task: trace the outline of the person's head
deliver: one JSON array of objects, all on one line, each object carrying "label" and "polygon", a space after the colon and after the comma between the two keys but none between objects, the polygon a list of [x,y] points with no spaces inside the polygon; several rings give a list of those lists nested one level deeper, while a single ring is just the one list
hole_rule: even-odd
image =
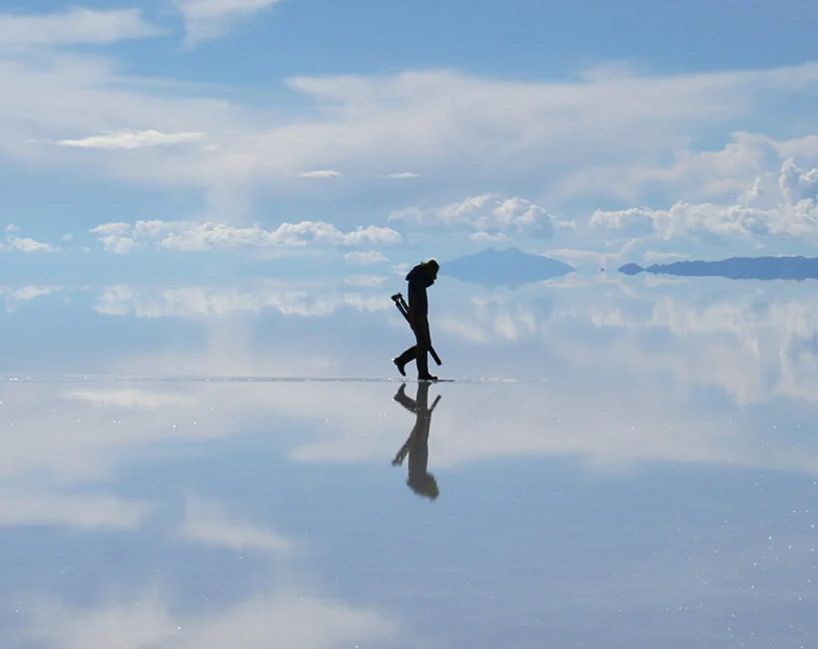
[{"label": "person's head", "polygon": [[410,477],[407,483],[414,492],[420,496],[427,498],[432,501],[436,500],[439,495],[439,489],[435,477],[430,473],[424,473],[423,475]]},{"label": "person's head", "polygon": [[422,262],[421,266],[422,266],[425,272],[427,279],[427,286],[431,286],[435,281],[439,270],[439,266],[438,262],[434,259],[428,260],[430,261]]}]

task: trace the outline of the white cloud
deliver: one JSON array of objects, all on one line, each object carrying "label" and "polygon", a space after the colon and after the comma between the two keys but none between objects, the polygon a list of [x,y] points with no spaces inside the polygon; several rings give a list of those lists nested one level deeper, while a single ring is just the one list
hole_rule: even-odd
[{"label": "white cloud", "polygon": [[318,221],[304,221],[297,223],[284,223],[274,230],[266,230],[258,226],[241,228],[221,223],[201,223],[181,221],[138,221],[132,225],[125,223],[112,223],[102,224],[90,230],[102,244],[105,250],[116,253],[126,253],[137,247],[157,247],[165,249],[184,251],[202,251],[242,247],[269,248],[301,248],[313,244],[339,245],[343,246],[372,245],[388,246],[400,243],[401,235],[390,228],[375,226],[360,227],[350,232],[343,232],[330,223]]},{"label": "white cloud", "polygon": [[[28,253],[54,252],[60,249],[50,244],[38,241],[32,238],[24,237],[20,237],[13,234],[6,235],[5,242],[0,243],[0,251],[16,251]],[[17,228],[10,225],[6,232],[16,232]]]},{"label": "white cloud", "polygon": [[204,137],[202,133],[189,132],[173,133],[164,133],[154,130],[144,130],[140,131],[125,131],[104,135],[94,136],[78,139],[65,139],[58,142],[59,146],[79,148],[110,149],[133,149],[158,146],[163,146],[198,141]]},{"label": "white cloud", "polygon": [[11,294],[11,298],[14,300],[30,300],[41,296],[48,295],[59,289],[54,287],[42,286],[27,286],[19,289],[15,289]]},{"label": "white cloud", "polygon": [[544,209],[525,199],[519,197],[503,198],[493,192],[470,197],[465,200],[430,209],[412,207],[392,212],[389,217],[389,221],[396,221],[422,228],[427,227],[457,230],[475,230],[485,236],[495,236],[509,232],[548,237],[553,233],[551,217]]},{"label": "white cloud", "polygon": [[391,179],[412,179],[419,178],[420,174],[415,173],[411,172],[394,172],[396,173],[391,173],[384,176],[384,178]]},{"label": "white cloud", "polygon": [[314,170],[312,171],[301,172],[299,175],[300,178],[313,179],[325,179],[332,178],[341,177],[344,175],[342,173],[334,170]]},{"label": "white cloud", "polygon": [[654,217],[655,211],[647,207],[637,207],[621,210],[606,211],[597,209],[590,219],[590,225],[593,227],[614,229],[633,236],[654,232]]},{"label": "white cloud", "polygon": [[381,276],[361,275],[345,277],[344,282],[348,286],[367,287],[381,286],[388,278]]},{"label": "white cloud", "polygon": [[509,236],[503,233],[489,234],[491,233],[479,231],[469,236],[471,240],[489,244],[498,243],[505,243],[510,240]]},{"label": "white cloud", "polygon": [[216,39],[226,34],[231,24],[239,20],[244,19],[281,1],[282,0],[176,0],[175,4],[185,21],[186,41],[190,47],[204,41]]},{"label": "white cloud", "polygon": [[219,546],[241,551],[270,551],[277,552],[289,550],[290,544],[288,540],[271,531],[258,528],[250,524],[236,521],[229,516],[224,505],[216,501],[191,496],[186,499],[185,516],[179,532],[181,538],[203,544]]},{"label": "white cloud", "polygon": [[610,211],[597,210],[589,220],[592,227],[618,231],[625,235],[654,234],[657,238],[665,240],[708,234],[725,237],[759,241],[776,236],[793,237],[805,237],[818,241],[818,169],[800,169],[791,158],[783,163],[778,173],[759,176],[750,188],[743,192],[737,202],[729,204],[677,202],[666,210],[643,207]]},{"label": "white cloud", "polygon": [[53,252],[58,249],[50,244],[37,241],[31,238],[13,237],[7,241],[7,246],[11,249],[18,250],[24,252]]},{"label": "white cloud", "polygon": [[128,252],[135,246],[135,240],[132,238],[130,225],[126,223],[108,223],[93,228],[90,232],[97,235],[98,240],[101,242],[105,250],[119,254],[123,254]]},{"label": "white cloud", "polygon": [[640,194],[649,190],[655,195],[658,188],[666,195],[684,196],[690,201],[721,201],[732,198],[744,190],[758,177],[772,172],[777,173],[783,162],[791,157],[812,165],[818,164],[818,136],[812,135],[781,141],[760,134],[739,131],[730,134],[722,149],[711,151],[694,150],[686,139],[671,146],[668,152],[672,158],[671,164],[658,163],[647,164],[643,159],[635,163],[619,162],[613,165],[590,164],[565,176],[556,184],[555,193],[564,197],[591,192],[600,192],[615,196],[627,202],[634,202]]},{"label": "white cloud", "polygon": [[355,230],[343,235],[343,243],[350,246],[361,245],[378,245],[385,246],[396,245],[400,243],[402,239],[400,234],[393,229],[371,225],[364,227],[359,227]]},{"label": "white cloud", "polygon": [[388,262],[389,258],[377,251],[357,251],[353,252],[347,253],[344,255],[344,259],[348,264],[357,265],[374,265]]},{"label": "white cloud", "polygon": [[[171,80],[161,85],[125,75],[99,59],[62,55],[41,60],[11,59],[0,61],[0,80],[16,90],[0,101],[0,155],[46,168],[87,166],[89,173],[162,187],[201,189],[215,207],[239,212],[257,186],[268,192],[307,191],[296,171],[344,169],[344,174],[373,179],[381,169],[410,169],[423,177],[439,178],[445,169],[452,184],[473,186],[475,179],[495,187],[523,187],[549,199],[564,179],[600,165],[608,169],[660,167],[659,162],[686,148],[679,143],[733,124],[738,117],[755,116],[767,96],[803,98],[818,82],[818,64],[711,74],[651,76],[605,72],[571,81],[506,82],[443,71],[416,71],[387,76],[298,77],[289,81],[290,89],[300,94],[303,106],[289,114],[274,106],[243,105],[211,96],[192,97],[187,89]],[[148,147],[138,156],[87,156],[80,149],[31,144],[58,141],[77,134],[137,130],[146,124],[160,133],[205,133],[219,148],[207,152],[198,147]],[[723,168],[718,184],[734,188],[730,174],[747,175],[754,166],[740,161],[752,153],[739,153],[734,164],[727,163],[727,153],[706,164],[690,161],[693,168]],[[576,182],[571,196],[597,188],[609,193],[645,185],[639,177],[595,186],[591,177]],[[780,119],[798,117],[804,101],[793,101]],[[745,138],[739,147],[752,152],[751,139]],[[696,171],[689,179],[708,175]],[[808,148],[807,137],[799,146]]]},{"label": "white cloud", "polygon": [[0,14],[0,50],[16,49],[48,45],[101,44],[112,43],[126,39],[136,39],[156,36],[162,33],[143,19],[140,10],[134,9],[97,10],[76,7],[63,12],[39,15]]}]

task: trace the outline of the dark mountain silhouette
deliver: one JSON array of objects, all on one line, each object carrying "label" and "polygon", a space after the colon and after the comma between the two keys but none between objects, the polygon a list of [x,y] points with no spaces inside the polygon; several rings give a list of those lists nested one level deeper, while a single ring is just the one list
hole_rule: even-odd
[{"label": "dark mountain silhouette", "polygon": [[630,275],[634,275],[644,271],[642,267],[634,263],[629,263],[620,267],[618,270],[623,273]]},{"label": "dark mountain silhouette", "polygon": [[655,264],[644,269],[636,264],[627,264],[619,268],[620,272],[632,275],[642,271],[657,274],[667,274],[681,276],[716,276],[734,279],[758,279],[769,280],[778,279],[793,280],[818,279],[818,258],[806,258],[802,256],[793,256],[789,257],[739,257],[716,261],[684,261],[665,264]]},{"label": "dark mountain silhouette", "polygon": [[525,253],[516,248],[510,248],[503,250],[487,249],[478,253],[457,258],[441,264],[440,273],[454,277],[461,280],[493,286],[503,285],[515,287],[525,283],[544,280],[564,275],[573,271],[573,267],[563,262],[546,257]]}]

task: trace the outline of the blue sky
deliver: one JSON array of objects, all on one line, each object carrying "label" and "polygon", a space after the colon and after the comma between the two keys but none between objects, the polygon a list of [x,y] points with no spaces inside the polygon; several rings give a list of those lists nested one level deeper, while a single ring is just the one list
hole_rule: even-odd
[{"label": "blue sky", "polygon": [[560,257],[581,268],[682,257],[720,258],[736,254],[812,254],[818,235],[818,120],[813,109],[818,89],[818,60],[811,31],[818,9],[811,2],[533,2],[325,2],[318,0],[180,0],[112,5],[104,2],[0,4],[0,137],[1,253],[7,274],[80,276],[104,263],[113,275],[152,276],[159,267],[186,277],[204,265],[235,270],[268,263],[292,273],[346,269],[389,275],[422,257],[450,258],[491,246],[516,245],[530,252]]}]

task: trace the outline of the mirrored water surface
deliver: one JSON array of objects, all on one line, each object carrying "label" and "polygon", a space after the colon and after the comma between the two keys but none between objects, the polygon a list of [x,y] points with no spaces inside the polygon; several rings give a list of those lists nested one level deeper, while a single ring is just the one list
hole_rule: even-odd
[{"label": "mirrored water surface", "polygon": [[601,273],[502,290],[443,279],[430,291],[432,333],[444,364],[434,371],[454,382],[420,383],[397,376],[390,360],[412,341],[410,331],[388,298],[401,282],[295,283],[263,281],[241,286],[3,286],[0,394],[0,548],[0,645],[13,648],[404,647],[807,647],[815,645],[818,441],[818,301],[815,283],[608,277]]}]

